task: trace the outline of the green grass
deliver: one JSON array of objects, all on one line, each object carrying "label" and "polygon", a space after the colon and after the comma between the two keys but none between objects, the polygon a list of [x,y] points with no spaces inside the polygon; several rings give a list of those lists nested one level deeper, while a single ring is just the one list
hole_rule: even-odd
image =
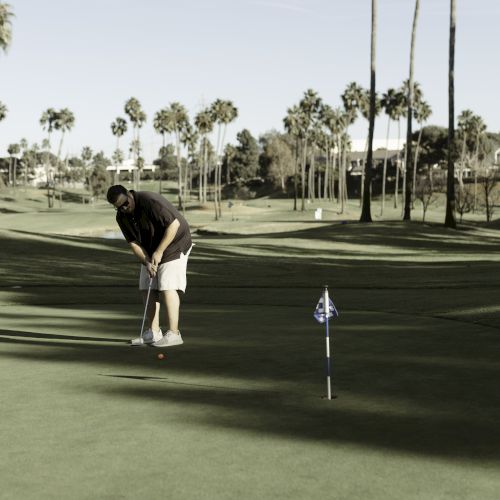
[{"label": "green grass", "polygon": [[[157,360],[155,349],[131,349],[125,343],[139,328],[143,313],[136,289],[137,265],[123,241],[98,238],[99,232],[115,229],[113,210],[100,201],[93,208],[72,203],[52,211],[37,209],[35,200],[2,201],[0,220],[0,354],[2,445],[0,453],[1,498],[46,499],[62,498],[297,499],[496,499],[500,485],[499,387],[500,321],[499,285],[500,235],[495,226],[471,221],[457,232],[438,225],[383,220],[371,225],[355,224],[357,206],[352,201],[349,218],[330,210],[324,221],[313,221],[313,207],[304,213],[292,213],[289,200],[257,200],[236,205],[215,223],[210,207],[190,206],[186,217],[198,231],[190,263],[189,286],[182,307],[182,328],[186,345],[166,351],[166,360]],[[335,401],[324,401],[324,330],[311,316],[324,285],[328,283],[341,317],[332,323]],[[430,220],[440,220],[438,210]]]}]

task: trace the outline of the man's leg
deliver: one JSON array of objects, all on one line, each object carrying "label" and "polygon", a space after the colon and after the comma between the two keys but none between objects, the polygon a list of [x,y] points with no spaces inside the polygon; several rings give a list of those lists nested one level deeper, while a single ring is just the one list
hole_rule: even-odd
[{"label": "man's leg", "polygon": [[[158,332],[160,329],[160,322],[159,318],[160,304],[159,294],[157,290],[151,290],[151,293],[149,299],[146,317],[149,326],[154,332]],[[143,303],[145,306],[148,292],[147,290],[142,290]]]},{"label": "man's leg", "polygon": [[161,292],[162,297],[164,303],[166,307],[166,319],[169,326],[169,330],[174,332],[178,332],[179,319],[180,299],[177,290],[167,290]]}]

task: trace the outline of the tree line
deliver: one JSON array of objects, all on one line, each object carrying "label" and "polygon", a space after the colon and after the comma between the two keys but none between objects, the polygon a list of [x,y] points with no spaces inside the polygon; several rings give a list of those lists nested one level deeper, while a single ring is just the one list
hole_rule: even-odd
[{"label": "tree line", "polygon": [[[431,158],[434,153],[435,163],[447,163],[446,188],[447,197],[446,224],[454,228],[456,210],[462,215],[478,208],[478,184],[486,191],[486,217],[491,218],[496,187],[495,171],[483,163],[494,142],[481,117],[466,109],[458,115],[458,131],[454,126],[454,52],[455,0],[450,1],[449,97],[450,108],[448,130],[426,126],[432,112],[413,71],[419,0],[415,1],[410,47],[409,76],[398,88],[390,88],[380,95],[376,90],[376,37],[377,1],[372,0],[372,16],[370,74],[370,88],[366,89],[355,82],[350,82],[340,97],[341,104],[335,107],[327,103],[312,89],[308,89],[298,103],[289,108],[283,120],[284,132],[268,132],[256,141],[246,128],[237,134],[238,144],[225,144],[227,126],[238,117],[238,109],[231,101],[218,99],[190,119],[186,107],[176,101],[154,113],[152,127],[162,138],[162,145],[154,162],[159,170],[159,187],[166,176],[177,181],[178,205],[182,211],[196,188],[199,202],[213,201],[215,219],[222,217],[222,197],[244,193],[244,182],[259,175],[285,193],[292,184],[294,210],[305,210],[305,202],[319,198],[337,201],[340,213],[344,213],[349,194],[352,140],[348,131],[359,117],[367,121],[368,128],[359,183],[361,221],[370,222],[372,188],[378,174],[373,157],[373,133],[376,119],[383,111],[387,117],[386,144],[381,180],[380,216],[384,214],[387,191],[390,125],[396,123],[398,140],[393,197],[394,209],[401,203],[403,220],[410,220],[415,199],[420,199],[425,210],[441,183],[433,174]],[[36,144],[29,146],[26,139],[8,146],[9,157],[7,183],[17,187],[19,165],[26,185],[32,169],[41,163],[45,168],[49,207],[53,206],[56,184],[79,178],[96,195],[106,176],[106,165],[121,166],[126,156],[120,141],[130,128],[133,134],[127,151],[135,166],[132,182],[138,189],[145,163],[140,133],[148,118],[137,98],[131,97],[123,106],[124,116],[119,116],[109,125],[117,143],[110,161],[100,152],[94,154],[89,146],[84,147],[80,158],[61,158],[64,137],[74,127],[75,117],[71,110],[49,108],[42,113],[39,123],[47,134],[40,147]],[[0,45],[5,51],[10,42],[12,10],[7,4],[0,3]],[[60,133],[57,153],[53,154],[51,143],[54,131]],[[473,189],[464,180],[464,174],[472,170],[474,179]],[[406,139],[400,148],[402,119],[406,119]],[[7,107],[0,102],[0,121],[6,117]],[[413,131],[413,120],[418,124],[418,131]],[[114,182],[120,181],[117,168]]]}]

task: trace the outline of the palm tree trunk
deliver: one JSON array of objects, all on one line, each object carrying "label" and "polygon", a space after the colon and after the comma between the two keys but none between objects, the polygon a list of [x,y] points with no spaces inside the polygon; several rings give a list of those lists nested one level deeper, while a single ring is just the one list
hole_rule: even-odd
[{"label": "palm tree trunk", "polygon": [[412,186],[410,182],[411,177],[412,159],[412,128],[414,88],[414,58],[416,35],[416,30],[418,18],[420,0],[415,0],[415,7],[411,39],[410,60],[409,89],[407,120],[406,160],[405,169],[405,199],[403,220],[411,220]]},{"label": "palm tree trunk", "polygon": [[376,59],[376,37],[377,19],[376,15],[377,11],[377,0],[372,0],[372,12],[371,35],[371,58],[370,81],[370,101],[369,124],[368,147],[368,152],[365,175],[363,203],[360,222],[372,222],[371,213],[371,181],[373,162],[373,140],[375,120],[376,77],[375,65]]},{"label": "palm tree trunk", "polygon": [[328,141],[326,147],[326,161],[325,168],[324,181],[323,194],[323,198],[325,201],[328,197],[329,177],[330,155],[330,149]]},{"label": "palm tree trunk", "polygon": [[178,172],[178,208],[184,212],[184,207],[182,189],[182,164],[180,156],[180,133],[178,128],[175,133],[176,137],[176,160]]},{"label": "palm tree trunk", "polygon": [[394,208],[398,207],[399,182],[400,162],[400,120],[398,117],[398,138],[397,145],[396,176],[395,185],[394,196]]},{"label": "palm tree trunk", "polygon": [[218,169],[218,206],[219,216],[221,219],[222,215],[222,205],[221,201],[222,197],[222,166],[221,162],[219,162]]},{"label": "palm tree trunk", "polygon": [[422,123],[419,123],[420,128],[416,147],[414,164],[413,173],[413,178],[412,199],[412,210],[414,207],[415,194],[416,184],[416,179],[417,169],[419,150],[421,141],[422,131]]},{"label": "palm tree trunk", "polygon": [[362,203],[364,192],[364,188],[365,172],[367,161],[367,154],[369,138],[367,137],[365,142],[365,146],[363,154],[362,165],[361,173],[360,190],[360,207],[362,207]]},{"label": "palm tree trunk", "polygon": [[294,169],[294,203],[293,210],[296,211],[297,209],[297,198],[298,178],[297,180],[298,174],[298,169],[299,147],[299,142],[298,137],[296,137],[295,144],[295,148]]},{"label": "palm tree trunk", "polygon": [[203,196],[203,202],[207,204],[207,197],[208,175],[209,166],[208,161],[208,146],[207,141],[205,135],[204,150],[204,170],[203,177],[204,175]]},{"label": "palm tree trunk", "polygon": [[449,121],[448,132],[448,158],[447,181],[447,196],[445,222],[445,227],[456,228],[456,203],[454,185],[454,165],[453,161],[454,129],[454,70],[455,48],[456,12],[456,0],[450,0],[450,25],[449,48],[449,85],[448,92],[449,102],[448,117]]},{"label": "palm tree trunk", "polygon": [[219,162],[217,160],[216,163],[214,175],[214,200],[215,220],[217,221],[219,217],[218,204],[217,197],[218,199],[218,192],[217,183],[219,166]]},{"label": "palm tree trunk", "polygon": [[301,211],[305,211],[305,175],[307,156],[307,138],[304,139],[303,153],[303,157],[301,173],[301,192],[302,198],[301,207]]},{"label": "palm tree trunk", "polygon": [[388,121],[386,139],[386,149],[383,168],[382,191],[381,210],[380,215],[382,216],[384,211],[385,205],[385,199],[386,181],[387,171],[388,149],[388,145],[390,129],[390,124],[391,120],[389,116]]},{"label": "palm tree trunk", "polygon": [[18,158],[14,157],[13,170],[13,184],[14,190],[17,186],[17,159]]}]

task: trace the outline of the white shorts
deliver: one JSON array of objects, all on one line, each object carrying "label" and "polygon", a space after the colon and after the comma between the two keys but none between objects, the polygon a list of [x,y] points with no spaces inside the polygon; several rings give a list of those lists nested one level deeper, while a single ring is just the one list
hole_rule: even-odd
[{"label": "white shorts", "polygon": [[[185,292],[187,284],[187,264],[189,255],[193,247],[192,245],[186,254],[181,253],[179,259],[167,262],[159,266],[157,274],[153,279],[152,285],[152,289],[161,291],[172,290],[178,290]],[[139,281],[139,290],[148,290],[150,279],[146,266],[142,265],[141,266]]]}]

